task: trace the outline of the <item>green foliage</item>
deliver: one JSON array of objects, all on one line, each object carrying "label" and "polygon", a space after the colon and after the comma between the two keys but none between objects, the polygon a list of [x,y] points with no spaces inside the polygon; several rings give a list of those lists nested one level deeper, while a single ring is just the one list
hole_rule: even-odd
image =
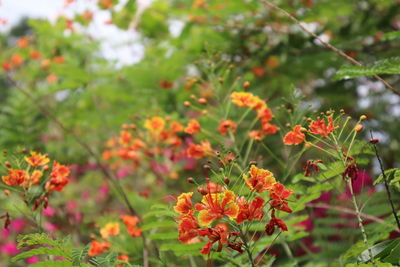
[{"label": "green foliage", "polygon": [[[385,170],[385,175],[387,179],[388,185],[400,191],[400,168],[395,168],[391,169]],[[383,176],[382,174],[378,176],[378,177],[374,182],[375,185],[383,182]]]},{"label": "green foliage", "polygon": [[369,66],[344,66],[339,69],[336,74],[335,79],[343,79],[354,78],[364,76],[368,76],[386,74],[400,74],[400,57],[395,57],[387,59],[380,60],[375,62]]}]

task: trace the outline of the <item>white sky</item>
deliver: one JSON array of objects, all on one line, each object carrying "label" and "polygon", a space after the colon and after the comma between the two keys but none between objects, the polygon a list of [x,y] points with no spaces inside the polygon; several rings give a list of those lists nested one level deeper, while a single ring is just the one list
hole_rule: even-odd
[{"label": "white sky", "polygon": [[[93,21],[87,31],[90,35],[102,40],[101,45],[101,52],[104,57],[108,59],[116,59],[119,65],[131,64],[137,62],[143,57],[144,49],[142,45],[139,41],[139,35],[134,30],[124,31],[120,30],[113,25],[108,25],[104,23],[111,18],[108,11],[104,11],[96,9],[96,0],[77,0],[64,9],[64,4],[65,0],[0,0],[0,19],[7,19],[7,25],[0,25],[0,32],[6,32],[24,16],[32,18],[46,18],[53,22],[59,15],[65,15],[70,18],[76,13],[80,13],[87,10],[95,11]],[[141,7],[148,6],[152,0],[141,0],[139,3]],[[122,5],[126,0],[121,1]]]}]

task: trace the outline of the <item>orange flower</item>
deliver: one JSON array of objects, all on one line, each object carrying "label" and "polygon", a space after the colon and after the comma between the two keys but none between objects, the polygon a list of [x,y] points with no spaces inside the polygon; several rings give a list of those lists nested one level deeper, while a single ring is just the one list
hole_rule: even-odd
[{"label": "orange flower", "polygon": [[205,255],[209,254],[214,243],[218,242],[218,245],[217,252],[221,252],[223,244],[228,244],[228,227],[224,224],[218,224],[213,228],[209,228],[200,230],[199,232],[199,236],[207,236],[209,239],[208,243],[203,247],[200,253]]},{"label": "orange flower", "polygon": [[121,145],[125,145],[129,144],[130,141],[132,137],[132,134],[130,132],[126,131],[121,131],[119,139],[119,141]]},{"label": "orange flower", "polygon": [[110,236],[118,235],[120,232],[120,227],[119,223],[115,222],[113,223],[107,223],[104,227],[100,229],[100,233],[103,239],[105,239],[109,237]]},{"label": "orange flower", "polygon": [[235,133],[237,128],[237,124],[234,121],[230,120],[222,120],[219,125],[218,130],[222,135],[226,135],[228,132],[228,130],[233,133]]},{"label": "orange flower", "polygon": [[11,186],[18,186],[22,185],[25,181],[29,179],[29,174],[24,170],[19,170],[9,169],[8,172],[8,176],[2,176],[2,179],[5,184]]},{"label": "orange flower", "polygon": [[37,167],[46,165],[50,161],[47,155],[43,155],[39,153],[33,151],[31,152],[29,157],[25,156],[24,158],[26,162],[30,165],[35,168]]},{"label": "orange flower", "polygon": [[258,116],[262,122],[268,122],[272,120],[273,116],[272,111],[267,107],[263,108],[258,111]]},{"label": "orange flower", "polygon": [[263,132],[258,130],[254,130],[250,131],[248,135],[249,137],[250,138],[256,141],[261,141],[265,136]]},{"label": "orange flower", "polygon": [[[128,255],[124,254],[120,254],[117,259],[121,261],[129,262],[130,259]],[[117,267],[122,267],[126,265],[123,263],[119,264],[118,263]]]},{"label": "orange flower", "polygon": [[250,179],[247,175],[243,175],[243,178],[247,186],[252,190],[254,190],[260,193],[264,191],[270,190],[276,182],[275,177],[274,179],[273,173],[267,170],[257,168],[255,165],[252,165],[249,172],[250,176]]},{"label": "orange flower", "polygon": [[200,123],[196,120],[192,119],[193,120],[190,120],[187,126],[184,130],[184,132],[190,134],[194,134],[200,131],[201,129]]},{"label": "orange flower", "polygon": [[46,81],[50,84],[53,84],[57,82],[58,80],[58,76],[56,74],[52,73],[50,74],[46,77]]},{"label": "orange flower", "polygon": [[175,213],[176,212],[182,214],[187,214],[191,212],[192,210],[192,203],[191,198],[193,194],[193,192],[188,192],[190,193],[183,193],[178,197],[176,206],[174,206]]},{"label": "orange flower", "polygon": [[6,71],[10,71],[12,68],[12,64],[9,62],[3,62],[2,65],[3,70]]},{"label": "orange flower", "polygon": [[261,220],[262,219],[264,215],[263,208],[264,204],[264,200],[260,197],[258,196],[251,202],[245,201],[244,198],[240,198],[238,202],[239,208],[239,213],[237,217],[236,222],[239,224],[246,220],[251,221],[255,219],[257,220]]},{"label": "orange flower", "polygon": [[57,56],[53,58],[53,61],[56,63],[61,64],[65,62],[65,60],[63,56]]},{"label": "orange flower", "polygon": [[110,245],[109,243],[105,241],[99,242],[95,240],[91,242],[91,244],[90,248],[88,252],[88,255],[92,257],[102,254],[103,252],[108,250],[110,249]]},{"label": "orange flower", "polygon": [[256,110],[261,110],[265,108],[266,108],[266,106],[265,102],[260,99],[259,97],[247,92],[232,92],[231,97],[232,103],[240,107],[248,107],[252,108]]},{"label": "orange flower", "polygon": [[200,144],[197,145],[193,143],[190,143],[189,146],[186,151],[188,157],[191,158],[200,158],[211,155],[212,150],[211,147],[210,143],[206,140],[207,141],[201,141]]},{"label": "orange flower", "polygon": [[144,127],[149,130],[152,134],[158,134],[162,131],[163,131],[165,126],[165,122],[163,118],[156,116],[149,119],[148,118],[145,122]]},{"label": "orange flower", "polygon": [[190,214],[186,214],[181,217],[181,220],[178,225],[179,236],[178,238],[180,242],[188,244],[194,243],[198,234],[199,226],[197,223],[195,218]]},{"label": "orange flower", "polygon": [[50,175],[50,180],[46,183],[45,187],[47,191],[51,192],[53,191],[57,191],[61,192],[66,185],[68,184],[69,180],[68,178],[70,171],[68,167],[64,165],[59,164],[58,162],[54,161],[52,171]]},{"label": "orange flower", "polygon": [[171,132],[173,133],[182,132],[184,129],[182,124],[176,121],[173,121],[170,126]]},{"label": "orange flower", "polygon": [[125,215],[121,217],[121,219],[125,225],[129,234],[133,237],[137,237],[141,236],[142,232],[142,229],[138,228],[137,225],[139,222],[139,218],[135,216]]},{"label": "orange flower", "polygon": [[281,210],[290,213],[293,211],[289,208],[287,200],[285,199],[289,198],[293,191],[285,188],[283,184],[276,182],[273,186],[273,187],[270,191],[270,197],[272,200],[270,204],[271,208]]},{"label": "orange flower", "polygon": [[21,66],[23,64],[24,60],[22,56],[19,54],[17,53],[12,55],[10,60],[11,64],[15,67]]},{"label": "orange flower", "polygon": [[20,38],[17,42],[18,47],[23,48],[28,46],[29,42],[29,37],[25,36],[27,37],[24,37]]},{"label": "orange flower", "polygon": [[202,204],[199,203],[195,205],[195,209],[199,211],[198,217],[199,225],[203,226],[207,226],[211,224],[214,220],[222,218],[225,214],[227,216],[232,220],[237,217],[239,210],[239,206],[234,202],[236,197],[233,191],[228,190],[221,193],[209,193],[202,198]]},{"label": "orange flower", "polygon": [[25,187],[27,188],[32,185],[36,185],[39,184],[41,177],[42,179],[43,173],[44,172],[37,170],[35,170],[28,178],[24,183]]},{"label": "orange flower", "polygon": [[339,126],[335,127],[333,124],[333,120],[332,116],[329,116],[328,119],[328,125],[325,124],[325,119],[323,119],[321,120],[319,116],[317,119],[317,121],[312,121],[309,126],[310,129],[312,133],[324,136],[330,135],[328,134],[332,132]]},{"label": "orange flower", "polygon": [[275,125],[271,124],[267,122],[263,123],[262,124],[262,130],[264,134],[274,134],[278,131],[278,127]]},{"label": "orange flower", "polygon": [[33,59],[40,59],[41,57],[41,53],[37,51],[32,51],[30,54],[30,58]]},{"label": "orange flower", "polygon": [[302,125],[296,125],[293,129],[293,131],[288,132],[285,136],[283,142],[287,145],[296,145],[301,143],[304,142],[305,138],[305,136],[303,132],[301,131],[305,129],[300,126]]}]

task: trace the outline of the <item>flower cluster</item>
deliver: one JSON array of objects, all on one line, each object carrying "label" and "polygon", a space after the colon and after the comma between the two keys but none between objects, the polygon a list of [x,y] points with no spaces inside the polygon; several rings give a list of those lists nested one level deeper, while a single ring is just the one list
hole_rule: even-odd
[{"label": "flower cluster", "polygon": [[[50,160],[47,155],[45,155],[32,151],[29,156],[25,156],[24,160],[27,166],[26,168],[20,168],[16,169],[12,168],[12,164],[9,162],[4,163],[8,169],[8,175],[2,176],[2,179],[5,184],[9,186],[21,186],[27,189],[33,186],[37,185],[42,184],[44,173],[50,168],[48,164]],[[46,192],[49,193],[55,191],[62,191],[64,187],[68,184],[70,171],[68,167],[59,163],[54,161],[49,177],[44,184]]]},{"label": "flower cluster", "polygon": [[317,120],[312,120],[309,125],[309,130],[308,130],[304,128],[300,125],[296,125],[294,126],[292,131],[289,132],[285,135],[283,140],[286,145],[297,145],[303,143],[305,140],[305,134],[303,133],[307,132],[311,134],[318,135],[325,137],[327,136],[335,130],[339,126],[334,126],[333,120],[333,116],[331,114],[327,119],[328,123],[325,122],[325,119],[320,119],[322,118],[318,117]]},{"label": "flower cluster", "polygon": [[257,112],[257,116],[261,123],[261,130],[253,130],[249,132],[249,137],[257,141],[261,140],[266,136],[264,135],[274,134],[278,131],[278,127],[275,125],[270,123],[273,118],[273,114],[271,110],[266,103],[266,102],[251,93],[245,92],[232,92],[231,97],[232,103],[240,107],[246,107],[254,110]]},{"label": "flower cluster", "polygon": [[[179,234],[179,240],[183,243],[191,243],[200,242],[200,237],[207,237],[208,241],[201,251],[202,254],[209,254],[214,243],[218,243],[217,252],[221,251],[224,245],[241,253],[246,242],[246,234],[242,230],[242,225],[244,222],[261,221],[264,217],[266,213],[266,205],[269,204],[268,212],[271,218],[265,227],[265,232],[270,235],[274,232],[276,226],[283,231],[288,231],[286,224],[275,216],[277,210],[283,211],[288,213],[292,212],[288,204],[288,199],[293,192],[287,189],[280,183],[276,181],[272,173],[267,170],[257,168],[256,166],[252,165],[248,173],[243,175],[243,181],[250,190],[250,194],[246,196],[238,196],[231,190],[224,186],[216,184],[207,180],[206,186],[199,186],[198,191],[202,196],[200,202],[193,205],[192,199],[194,192],[183,193],[178,197],[174,210],[178,214],[177,218]],[[270,199],[267,202],[258,194],[268,190]]]}]

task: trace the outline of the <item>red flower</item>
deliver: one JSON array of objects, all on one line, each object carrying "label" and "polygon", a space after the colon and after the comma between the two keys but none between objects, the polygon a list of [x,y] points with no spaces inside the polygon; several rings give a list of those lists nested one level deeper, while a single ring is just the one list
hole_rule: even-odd
[{"label": "red flower", "polygon": [[33,151],[31,152],[29,157],[24,157],[25,161],[30,165],[35,168],[41,166],[45,165],[50,161],[47,155],[43,155]]},{"label": "red flower", "polygon": [[243,179],[244,179],[247,186],[252,190],[254,190],[260,193],[264,191],[268,191],[271,190],[276,181],[273,175],[273,173],[267,170],[257,168],[255,165],[252,165],[249,172],[250,176],[249,178],[247,175],[243,175]]},{"label": "red flower", "polygon": [[226,135],[228,132],[229,131],[233,133],[237,132],[236,131],[237,125],[234,121],[230,120],[224,120],[220,122],[218,129],[219,133],[223,134],[221,135]]},{"label": "red flower", "polygon": [[209,238],[209,242],[203,247],[200,253],[206,255],[210,253],[211,251],[212,245],[218,241],[218,245],[217,252],[221,252],[223,244],[227,244],[228,242],[228,230],[226,225],[222,224],[217,224],[214,228],[210,228],[204,229],[199,230],[199,236],[206,236]]},{"label": "red flower", "polygon": [[272,235],[273,234],[275,230],[275,225],[283,231],[287,231],[288,229],[286,225],[282,220],[275,217],[273,217],[267,225],[266,223],[265,230],[268,235]]},{"label": "red flower", "polygon": [[255,130],[251,130],[253,131],[250,131],[248,135],[249,137],[250,138],[256,141],[261,141],[264,137],[265,136],[263,132],[261,131]]},{"label": "red flower", "polygon": [[186,214],[181,217],[181,220],[178,225],[179,236],[178,238],[180,242],[188,244],[193,243],[198,235],[199,227],[198,223],[197,223],[195,218],[190,214]]},{"label": "red flower", "polygon": [[280,183],[275,183],[272,188],[270,192],[270,197],[272,200],[270,204],[271,208],[281,210],[290,213],[293,211],[289,208],[287,200],[286,199],[290,197],[290,195],[294,192],[291,190],[285,189],[284,185]]},{"label": "red flower", "polygon": [[358,169],[357,165],[352,163],[348,163],[348,164],[345,170],[342,174],[342,178],[345,179],[343,178],[349,177],[353,182],[357,177],[358,173]]},{"label": "red flower", "polygon": [[137,225],[139,222],[139,218],[135,216],[125,215],[121,217],[121,219],[125,225],[129,234],[133,237],[137,237],[141,236],[142,232],[142,229],[138,228]]},{"label": "red flower", "polygon": [[254,219],[256,220],[260,220],[262,219],[264,214],[263,209],[264,201],[261,197],[257,196],[253,201],[249,203],[243,199],[239,199],[238,203],[239,207],[239,213],[237,217],[236,222],[239,224],[246,220],[251,221]]},{"label": "red flower", "polygon": [[68,178],[70,171],[68,167],[64,165],[59,164],[58,162],[54,161],[50,179],[46,184],[45,188],[50,192],[55,191],[59,191],[60,193],[67,184],[68,184],[69,180]]},{"label": "red flower", "polygon": [[231,220],[236,218],[239,212],[239,208],[235,201],[236,196],[235,196],[234,192],[228,190],[221,193],[209,193],[203,196],[202,203],[195,204],[195,209],[199,211],[198,218],[199,224],[202,226],[207,226],[211,224],[214,220],[222,218],[224,215],[228,216]]},{"label": "red flower", "polygon": [[184,132],[192,135],[200,131],[201,129],[200,123],[196,120],[192,119],[193,120],[190,120],[187,126],[184,130]]},{"label": "red flower", "polygon": [[191,212],[192,210],[192,203],[191,198],[193,194],[193,192],[188,192],[190,193],[183,193],[178,197],[176,206],[174,206],[175,213],[176,212],[182,214],[187,214]]},{"label": "red flower", "polygon": [[333,132],[339,126],[335,127],[333,124],[333,119],[331,115],[329,118],[328,116],[328,125],[325,124],[325,120],[323,119],[321,120],[319,116],[317,119],[317,121],[312,121],[309,126],[310,129],[312,133],[319,135],[325,136],[329,135],[329,133]]},{"label": "red flower", "polygon": [[88,252],[88,255],[92,257],[101,254],[105,251],[110,249],[110,245],[109,243],[105,241],[99,242],[95,240],[91,242],[91,244],[90,248]]},{"label": "red flower", "polygon": [[267,107],[264,108],[258,111],[258,116],[263,123],[265,123],[271,121],[273,117],[272,111]]},{"label": "red flower", "polygon": [[8,172],[8,176],[2,176],[2,179],[5,184],[11,186],[17,186],[21,185],[26,181],[29,179],[29,174],[24,170],[17,170],[9,169]]},{"label": "red flower", "polygon": [[303,132],[302,131],[304,128],[301,127],[301,125],[296,125],[293,129],[293,130],[287,133],[284,138],[284,143],[287,145],[296,145],[301,143],[304,142],[305,138],[305,136]]},{"label": "red flower", "polygon": [[212,150],[211,147],[210,143],[206,140],[207,141],[201,141],[201,143],[197,145],[193,143],[190,143],[189,146],[186,151],[188,157],[191,158],[200,158],[211,155]]},{"label": "red flower", "polygon": [[262,124],[262,130],[264,134],[274,134],[278,131],[278,127],[275,125],[265,122],[263,123]]}]

